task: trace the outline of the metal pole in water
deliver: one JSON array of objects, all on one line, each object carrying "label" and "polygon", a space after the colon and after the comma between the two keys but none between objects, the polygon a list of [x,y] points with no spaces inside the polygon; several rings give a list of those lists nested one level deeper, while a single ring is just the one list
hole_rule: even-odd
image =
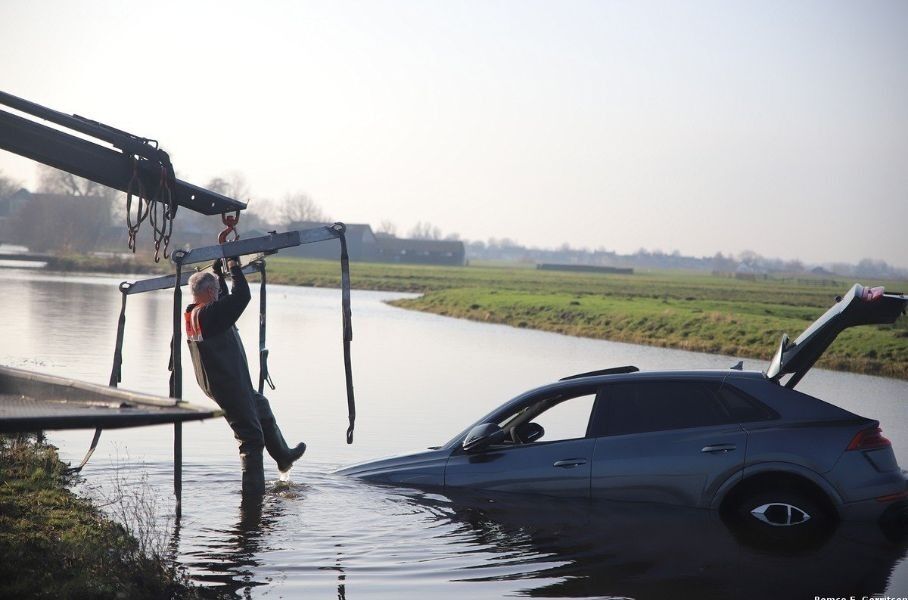
[{"label": "metal pole in water", "polygon": [[182,469],[182,422],[174,422],[174,493],[176,498],[175,517],[178,521],[181,516]]},{"label": "metal pole in water", "polygon": [[[178,400],[182,397],[181,342],[181,290],[180,281],[183,255],[183,251],[177,251],[173,253],[172,259],[176,266],[173,313],[173,330],[171,348],[171,397]],[[182,469],[182,422],[174,422],[174,493],[176,501],[175,508],[175,517],[178,522],[181,515]]]}]

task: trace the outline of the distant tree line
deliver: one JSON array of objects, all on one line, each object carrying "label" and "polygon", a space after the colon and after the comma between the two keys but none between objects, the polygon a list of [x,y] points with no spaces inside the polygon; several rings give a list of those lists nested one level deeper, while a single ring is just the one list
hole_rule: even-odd
[{"label": "distant tree line", "polygon": [[[28,247],[31,251],[44,252],[85,252],[93,249],[111,223],[114,211],[114,203],[119,193],[109,188],[42,165],[39,169],[39,195],[31,198],[8,216],[1,233],[3,241]],[[5,191],[0,198],[9,196],[21,189],[20,185],[0,175],[0,191]]]},{"label": "distant tree line", "polygon": [[[38,165],[38,187],[0,221],[0,241],[24,246],[35,252],[66,253],[82,253],[99,250],[126,251],[126,198],[124,194],[102,185],[44,165]],[[256,230],[265,232],[296,222],[328,222],[332,219],[304,192],[286,194],[280,202],[253,198],[245,178],[236,172],[213,178],[205,187],[216,192],[248,203],[249,208],[242,213],[240,228],[244,231]],[[172,247],[180,247],[182,238],[207,238],[214,242],[218,233],[224,226],[220,219],[179,208],[172,235]],[[22,184],[0,174],[0,202],[12,197],[22,188]],[[151,246],[150,228],[146,222],[140,230],[137,243],[140,253]]]},{"label": "distant tree line", "polygon": [[[37,192],[13,214],[6,216],[0,226],[0,241],[23,245],[35,252],[87,252],[99,249],[121,251],[125,249],[125,196],[118,191],[40,164]],[[669,253],[642,248],[631,254],[622,254],[603,248],[574,248],[566,243],[555,249],[527,247],[507,237],[479,241],[463,240],[468,260],[492,260],[534,263],[550,262],[636,268],[682,269],[721,273],[776,274],[795,274],[812,273],[885,278],[908,278],[908,270],[894,267],[881,260],[864,258],[856,264],[834,263],[810,267],[799,261],[764,257],[752,251],[745,251],[736,255],[719,253],[705,257],[685,256],[676,250]],[[288,193],[278,201],[254,197],[243,174],[234,171],[211,179],[205,187],[220,194],[246,202],[248,206],[241,217],[241,230],[266,232],[300,222],[331,222],[332,218],[309,196],[302,192]],[[180,210],[174,224],[173,240],[175,246],[191,235],[213,240],[223,226],[220,220],[184,209]],[[462,240],[457,233],[444,234],[440,228],[427,221],[418,221],[407,233],[408,238],[430,240]],[[22,185],[0,173],[0,201],[14,195]],[[378,237],[398,237],[398,226],[390,220],[384,220],[373,230]],[[140,233],[140,247],[147,247],[150,242],[150,233]],[[120,234],[105,248],[103,240],[111,240],[110,232],[119,226]]]}]

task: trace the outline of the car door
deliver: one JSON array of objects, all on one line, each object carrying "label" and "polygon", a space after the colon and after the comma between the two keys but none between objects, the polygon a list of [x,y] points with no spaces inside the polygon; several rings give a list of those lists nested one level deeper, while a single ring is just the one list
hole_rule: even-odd
[{"label": "car door", "polygon": [[459,446],[449,458],[445,471],[445,486],[449,488],[466,488],[505,492],[531,493],[555,496],[589,498],[589,492],[592,455],[595,440],[587,435],[589,423],[595,399],[595,390],[586,390],[566,398],[555,398],[557,403],[536,414],[546,402],[552,402],[552,398],[538,398],[501,419],[500,425],[507,431],[524,415],[533,415],[532,422],[542,425],[546,432],[538,441],[523,443],[510,442],[492,446],[474,453],[466,453]]},{"label": "car door", "polygon": [[717,488],[730,477],[738,477],[745,461],[746,433],[730,416],[718,397],[719,381],[649,381],[614,384],[602,388],[590,432],[596,436],[591,474],[591,496],[596,499],[658,502],[688,506],[708,506]]}]

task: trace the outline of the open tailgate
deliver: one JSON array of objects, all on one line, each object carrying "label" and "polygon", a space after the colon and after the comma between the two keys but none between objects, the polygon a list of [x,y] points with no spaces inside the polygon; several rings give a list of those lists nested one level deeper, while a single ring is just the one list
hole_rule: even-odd
[{"label": "open tailgate", "polygon": [[777,380],[786,374],[793,374],[785,385],[790,388],[794,387],[844,329],[858,325],[889,324],[894,323],[900,315],[904,314],[908,305],[908,296],[900,293],[886,293],[883,287],[871,288],[856,284],[824,314],[807,328],[794,342],[790,342],[787,335],[783,335],[780,345],[766,372],[768,378]]}]

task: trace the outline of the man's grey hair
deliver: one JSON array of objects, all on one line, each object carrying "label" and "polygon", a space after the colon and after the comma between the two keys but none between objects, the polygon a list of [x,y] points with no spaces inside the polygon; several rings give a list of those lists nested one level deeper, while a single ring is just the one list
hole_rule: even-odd
[{"label": "man's grey hair", "polygon": [[208,294],[210,291],[219,290],[219,281],[211,272],[196,272],[189,278],[188,283],[192,294],[194,298],[200,298]]}]

